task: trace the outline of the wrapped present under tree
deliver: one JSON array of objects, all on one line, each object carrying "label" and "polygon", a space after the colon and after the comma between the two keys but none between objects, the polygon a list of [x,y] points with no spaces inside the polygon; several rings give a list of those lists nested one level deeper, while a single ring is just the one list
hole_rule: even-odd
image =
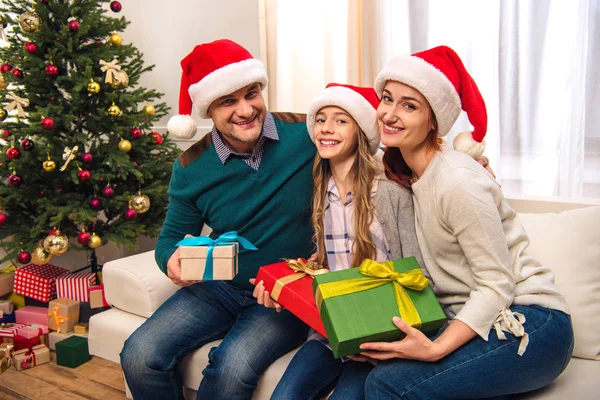
[{"label": "wrapped present under tree", "polygon": [[97,278],[95,273],[89,272],[79,272],[75,273],[69,274],[56,278],[56,283],[57,297],[67,298],[81,302],[85,302],[89,300],[89,289],[96,285]]},{"label": "wrapped present under tree", "polygon": [[48,328],[60,332],[68,332],[72,331],[75,324],[79,321],[80,303],[78,301],[65,298],[60,298],[51,301],[47,316]]},{"label": "wrapped present under tree", "polygon": [[62,275],[69,274],[68,270],[48,264],[40,265],[30,264],[16,270],[14,284],[14,292],[34,299],[43,302],[48,302],[56,297],[56,278]]},{"label": "wrapped present under tree", "polygon": [[55,344],[56,352],[56,361],[58,365],[74,368],[90,360],[91,358],[89,354],[88,343],[87,338],[74,335]]}]

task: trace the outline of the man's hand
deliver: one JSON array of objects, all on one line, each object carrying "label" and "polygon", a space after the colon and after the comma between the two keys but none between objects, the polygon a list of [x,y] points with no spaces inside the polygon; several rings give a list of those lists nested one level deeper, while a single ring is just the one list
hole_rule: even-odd
[{"label": "man's hand", "polygon": [[[277,302],[271,298],[269,292],[265,290],[264,285],[262,280],[256,284],[253,292],[253,296],[257,299],[257,303],[263,305],[268,308],[275,308],[278,313],[282,311],[283,307]],[[252,278],[249,280],[251,284],[255,284],[256,280]]]},{"label": "man's hand", "polygon": [[186,280],[181,280],[180,254],[179,247],[170,258],[167,265],[167,275],[170,280],[175,284],[182,287],[189,286],[198,282],[202,282],[202,280],[196,280],[192,281]]}]

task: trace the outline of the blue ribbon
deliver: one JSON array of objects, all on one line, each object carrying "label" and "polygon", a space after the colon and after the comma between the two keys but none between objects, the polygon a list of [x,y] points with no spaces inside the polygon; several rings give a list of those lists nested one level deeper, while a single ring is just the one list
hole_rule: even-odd
[{"label": "blue ribbon", "polygon": [[176,246],[208,246],[205,269],[203,276],[203,280],[213,280],[213,258],[212,254],[215,246],[227,245],[237,241],[244,249],[251,250],[258,250],[252,243],[243,237],[237,235],[237,231],[231,231],[220,235],[217,239],[213,239],[207,236],[192,237],[186,238],[178,242]]}]

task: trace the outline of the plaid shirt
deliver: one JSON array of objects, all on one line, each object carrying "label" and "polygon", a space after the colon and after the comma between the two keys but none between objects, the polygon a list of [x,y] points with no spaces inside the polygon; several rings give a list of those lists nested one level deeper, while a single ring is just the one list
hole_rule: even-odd
[{"label": "plaid shirt", "polygon": [[242,159],[248,165],[256,171],[258,170],[262,158],[264,147],[264,143],[266,139],[279,140],[279,138],[273,117],[270,113],[267,113],[263,125],[262,131],[257,143],[254,147],[252,153],[239,153],[232,150],[224,143],[221,137],[221,133],[213,126],[211,133],[213,143],[219,158],[223,165],[232,156],[236,156]]}]

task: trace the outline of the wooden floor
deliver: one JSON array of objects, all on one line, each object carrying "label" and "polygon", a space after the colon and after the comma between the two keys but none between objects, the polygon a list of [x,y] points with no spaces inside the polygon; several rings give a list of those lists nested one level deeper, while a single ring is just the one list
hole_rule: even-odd
[{"label": "wooden floor", "polygon": [[56,365],[55,352],[51,351],[52,362],[21,371],[16,371],[13,366],[0,375],[0,399],[66,400],[85,399],[96,399],[119,400],[126,399],[124,386],[123,373],[119,364],[95,357],[91,360],[74,369]]}]

